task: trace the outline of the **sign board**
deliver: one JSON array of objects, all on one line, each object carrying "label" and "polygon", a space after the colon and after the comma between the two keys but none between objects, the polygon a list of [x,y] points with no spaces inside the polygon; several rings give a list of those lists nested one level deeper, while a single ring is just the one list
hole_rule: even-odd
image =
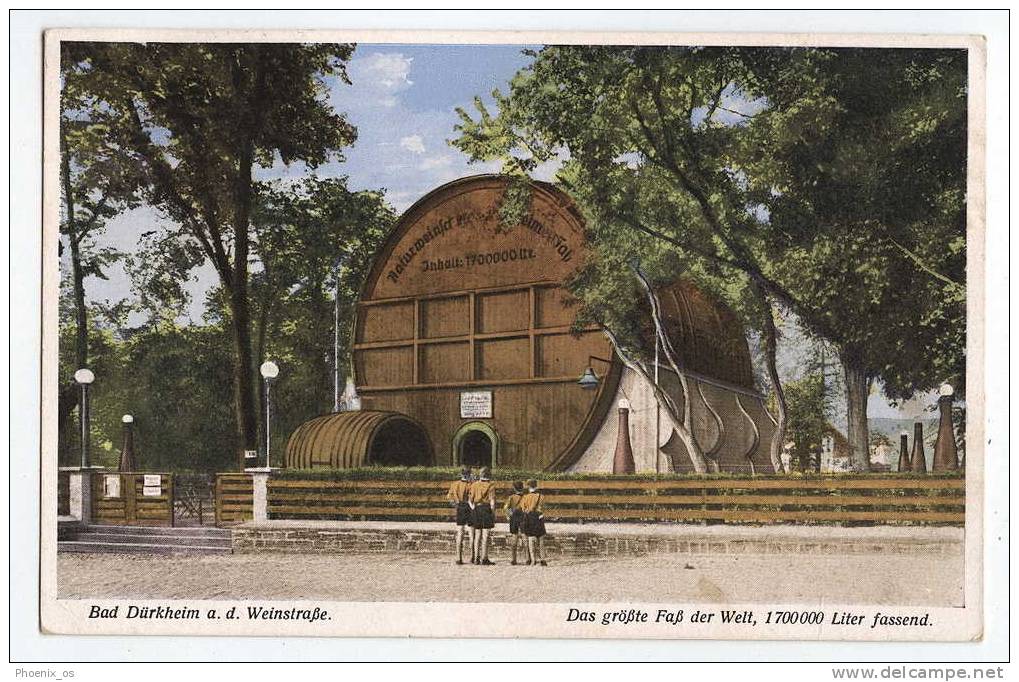
[{"label": "sign board", "polygon": [[144,477],[143,485],[146,487],[154,486],[159,487],[161,486],[161,475],[157,474],[153,475],[147,474]]},{"label": "sign board", "polygon": [[158,497],[162,495],[162,490],[160,486],[143,486],[143,496],[148,497]]},{"label": "sign board", "polygon": [[104,496],[107,498],[117,498],[121,497],[121,479],[120,475],[106,475],[104,478]]},{"label": "sign board", "polygon": [[465,419],[472,418],[492,418],[493,414],[492,409],[492,391],[470,391],[470,392],[460,392],[460,417]]},{"label": "sign board", "polygon": [[257,450],[246,450],[245,449],[244,454],[245,459],[255,459],[257,456]]}]

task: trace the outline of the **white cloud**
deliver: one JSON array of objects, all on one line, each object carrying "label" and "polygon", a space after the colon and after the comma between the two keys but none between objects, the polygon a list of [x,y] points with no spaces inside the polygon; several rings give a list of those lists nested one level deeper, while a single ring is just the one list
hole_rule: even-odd
[{"label": "white cloud", "polygon": [[413,58],[406,58],[400,53],[374,53],[364,58],[364,67],[366,71],[374,76],[383,87],[395,91],[402,90],[409,87],[414,83],[409,78],[410,67]]},{"label": "white cloud", "polygon": [[425,152],[425,147],[422,139],[420,135],[412,135],[410,136],[402,137],[399,142],[399,146],[415,154],[421,154]]},{"label": "white cloud", "polygon": [[[405,57],[400,53],[382,53],[376,52],[350,60],[348,70],[353,86],[352,91],[356,92],[362,104],[380,106],[387,108],[395,107],[399,101],[397,94],[406,90],[413,86],[413,82],[409,77],[413,58]],[[344,95],[352,94],[349,89]],[[344,91],[340,86],[339,91]]]},{"label": "white cloud", "polygon": [[452,165],[452,158],[448,155],[443,155],[439,156],[435,156],[424,159],[418,167],[421,170],[429,170],[448,167]]}]

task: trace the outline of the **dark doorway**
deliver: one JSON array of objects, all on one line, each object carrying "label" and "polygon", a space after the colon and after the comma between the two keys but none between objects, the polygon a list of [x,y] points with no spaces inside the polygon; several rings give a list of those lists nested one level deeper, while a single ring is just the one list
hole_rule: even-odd
[{"label": "dark doorway", "polygon": [[387,421],[379,427],[371,443],[368,460],[370,464],[378,466],[430,466],[432,462],[432,451],[427,436],[421,427],[409,419],[398,418]]},{"label": "dark doorway", "polygon": [[472,430],[464,435],[460,445],[460,461],[462,465],[476,467],[484,466],[492,467],[492,442],[487,434],[479,430]]}]

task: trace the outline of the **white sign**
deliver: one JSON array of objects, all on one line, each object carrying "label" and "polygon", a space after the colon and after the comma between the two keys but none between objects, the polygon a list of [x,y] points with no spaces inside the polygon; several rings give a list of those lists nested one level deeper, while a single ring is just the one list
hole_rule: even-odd
[{"label": "white sign", "polygon": [[492,418],[492,391],[476,391],[472,392],[460,392],[460,418]]},{"label": "white sign", "polygon": [[117,498],[121,497],[121,477],[118,475],[106,475],[104,478],[104,496],[108,498]]},{"label": "white sign", "polygon": [[143,496],[149,497],[150,496],[154,497],[158,497],[162,495],[162,490],[160,486],[143,486]]},{"label": "white sign", "polygon": [[158,474],[152,475],[145,474],[144,477],[143,485],[147,487],[151,486],[155,486],[157,487],[161,486],[161,475]]}]

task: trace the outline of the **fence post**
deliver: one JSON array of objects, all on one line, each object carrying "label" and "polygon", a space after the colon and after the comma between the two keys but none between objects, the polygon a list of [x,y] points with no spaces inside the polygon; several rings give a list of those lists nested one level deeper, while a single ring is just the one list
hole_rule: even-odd
[{"label": "fence post", "polygon": [[137,507],[137,492],[136,487],[138,479],[136,474],[121,474],[121,481],[122,493],[124,496],[124,524],[133,525],[136,519]]},{"label": "fence post", "polygon": [[264,523],[268,521],[268,503],[267,484],[269,476],[269,469],[252,469],[248,471],[252,474],[253,490],[253,521],[256,523]]},{"label": "fence post", "polygon": [[169,504],[169,523],[170,527],[175,527],[175,515],[176,495],[174,475],[171,473],[167,475],[169,491],[168,490]]},{"label": "fence post", "polygon": [[90,524],[92,520],[92,489],[91,470],[86,468],[73,470],[69,474],[69,514],[83,524]]}]

